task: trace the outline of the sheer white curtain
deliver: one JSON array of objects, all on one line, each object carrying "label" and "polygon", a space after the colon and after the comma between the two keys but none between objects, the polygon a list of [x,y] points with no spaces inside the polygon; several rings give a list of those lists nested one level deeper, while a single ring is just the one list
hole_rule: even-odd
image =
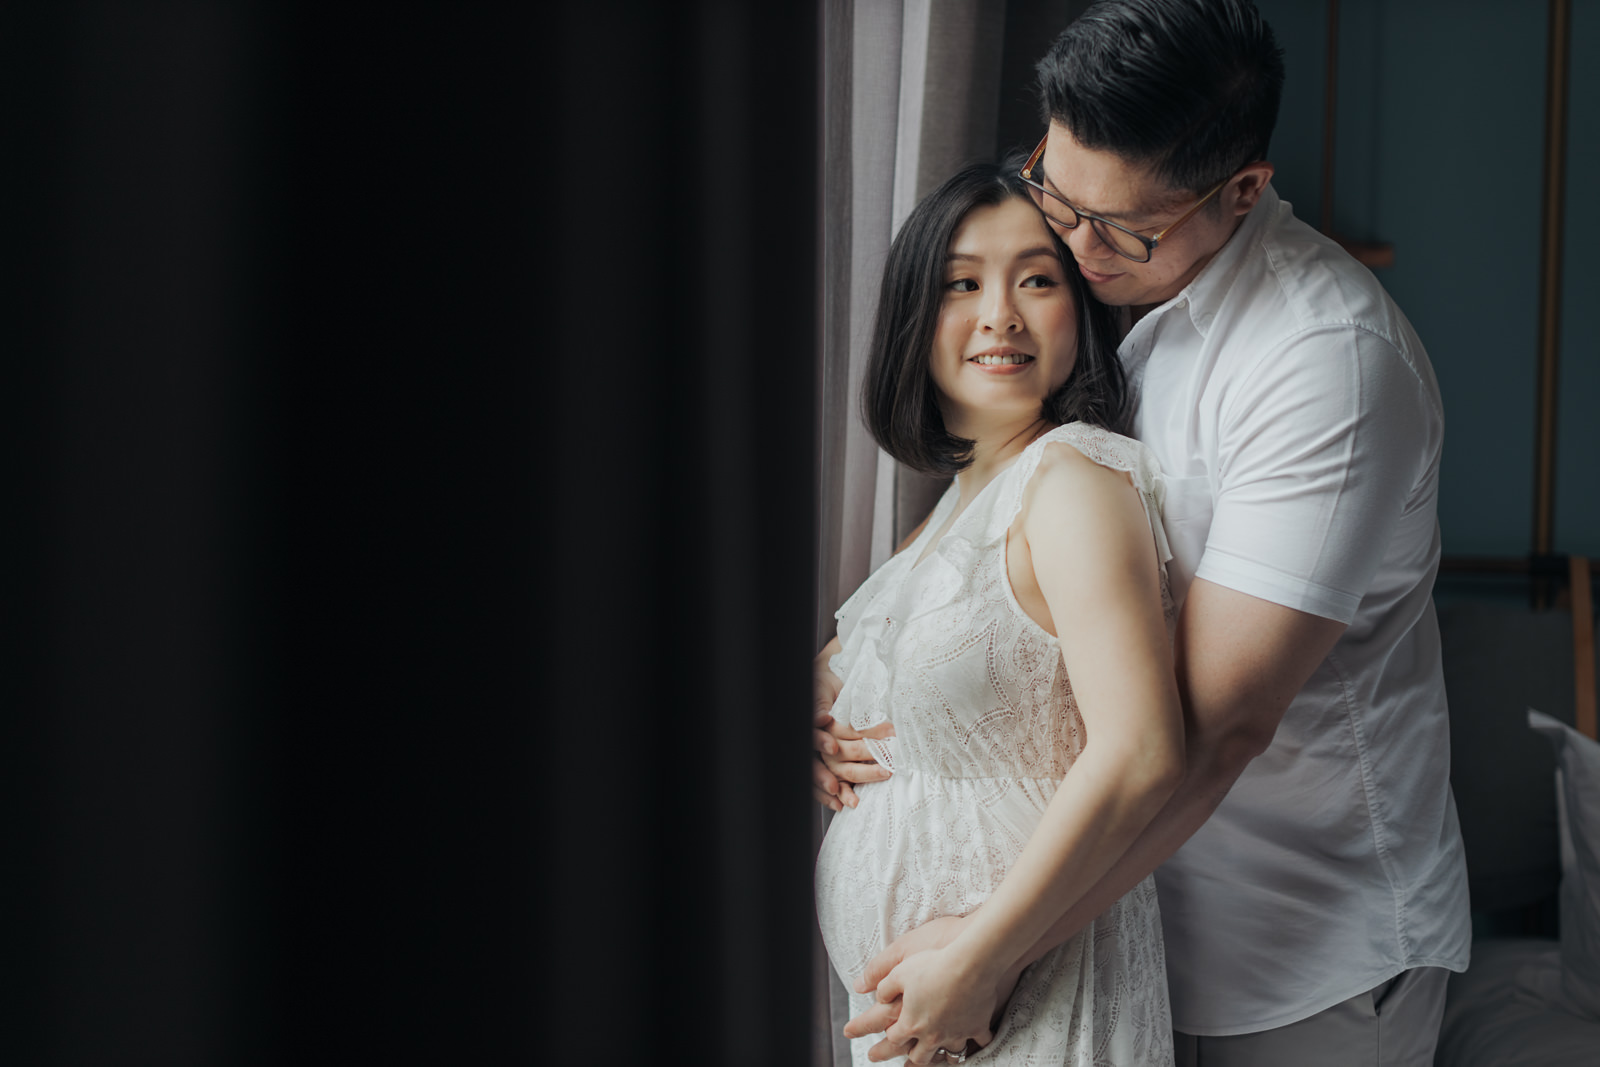
[{"label": "sheer white curtain", "polygon": [[[943,485],[901,468],[874,445],[859,419],[859,393],[882,267],[892,236],[918,200],[965,163],[994,157],[1006,0],[827,0],[824,9],[824,212],[822,302],[823,350],[819,355],[820,547],[817,631],[818,647],[833,634],[833,612],[929,510]],[[816,1065],[849,1065],[848,1047],[838,1033],[848,1016],[843,988],[817,949],[818,1014],[812,1056]]]}]

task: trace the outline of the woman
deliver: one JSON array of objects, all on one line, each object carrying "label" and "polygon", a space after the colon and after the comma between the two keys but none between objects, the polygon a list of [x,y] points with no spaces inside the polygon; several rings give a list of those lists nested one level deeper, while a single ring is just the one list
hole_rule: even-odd
[{"label": "woman", "polygon": [[[894,242],[886,266],[864,395],[866,420],[880,446],[913,468],[957,476],[915,540],[868,579],[838,612],[838,635],[822,653],[841,683],[833,716],[887,740],[869,742],[890,778],[856,787],[858,803],[835,816],[818,858],[817,913],[833,964],[849,985],[893,938],[940,915],[974,915],[951,944],[907,961],[927,988],[992,989],[1005,1010],[974,1034],[916,1033],[911,1061],[1025,1064],[1169,1064],[1172,1054],[1158,911],[1150,878],[1076,936],[1022,971],[1022,959],[1057,918],[1105,873],[1168,799],[1182,775],[1182,726],[1171,660],[1171,610],[1158,508],[1159,472],[1142,446],[1113,432],[1123,424],[1125,394],[1108,312],[1088,298],[1081,278],[1010,167],[982,165],[963,170],[918,206]],[[852,1015],[870,1007],[870,997],[852,993]],[[876,1038],[852,1045],[859,1066]]]}]

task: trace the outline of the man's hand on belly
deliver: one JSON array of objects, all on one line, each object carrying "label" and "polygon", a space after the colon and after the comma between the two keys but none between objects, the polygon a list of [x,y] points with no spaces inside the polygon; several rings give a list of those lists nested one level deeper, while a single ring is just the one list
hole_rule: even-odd
[{"label": "man's hand on belly", "polygon": [[814,746],[817,751],[817,761],[813,767],[813,795],[819,802],[837,812],[845,805],[855,807],[859,801],[851,785],[883,781],[891,776],[890,772],[876,761],[861,739],[865,736],[881,739],[893,736],[892,725],[885,723],[860,735],[820,711],[814,723]]},{"label": "man's hand on belly", "polygon": [[[838,639],[834,637],[814,660],[814,745],[818,760],[813,766],[813,793],[818,802],[836,812],[846,805],[854,807],[858,801],[851,785],[886,780],[891,774],[874,760],[859,734],[832,717],[832,707],[842,687],[840,681],[829,668],[829,659],[840,650]],[[884,724],[867,732],[866,736],[882,739],[893,735],[892,725]]]}]

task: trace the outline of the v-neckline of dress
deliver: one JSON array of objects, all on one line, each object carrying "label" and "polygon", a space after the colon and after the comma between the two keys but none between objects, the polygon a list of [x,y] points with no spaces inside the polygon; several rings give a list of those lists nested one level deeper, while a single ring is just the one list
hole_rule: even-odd
[{"label": "v-neckline of dress", "polygon": [[[938,548],[948,538],[954,534],[963,521],[972,514],[979,501],[1008,475],[1027,452],[1043,439],[1043,435],[1030,443],[999,471],[978,491],[965,507],[947,519],[941,533],[937,533],[936,539],[925,546],[907,573],[913,573],[937,553]],[[956,503],[959,504],[959,475],[949,488],[957,493]],[[915,549],[916,541],[911,547]]]}]

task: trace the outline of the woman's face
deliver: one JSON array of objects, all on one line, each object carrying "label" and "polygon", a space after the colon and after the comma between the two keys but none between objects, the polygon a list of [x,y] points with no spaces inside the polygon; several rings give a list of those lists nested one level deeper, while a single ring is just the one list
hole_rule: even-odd
[{"label": "woman's face", "polygon": [[948,430],[960,434],[958,426],[980,420],[1038,417],[1045,399],[1065,382],[1074,366],[1077,348],[1077,318],[1074,299],[1053,238],[1038,210],[1027,199],[1013,198],[993,206],[978,207],[968,214],[953,236],[947,253],[944,296],[932,352],[931,369]]}]

